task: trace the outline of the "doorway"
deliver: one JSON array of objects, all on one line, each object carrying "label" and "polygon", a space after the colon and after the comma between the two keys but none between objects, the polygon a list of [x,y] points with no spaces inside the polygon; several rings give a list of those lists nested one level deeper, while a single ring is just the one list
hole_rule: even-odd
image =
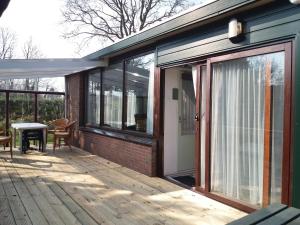
[{"label": "doorway", "polygon": [[197,71],[190,65],[183,65],[185,66],[176,67],[165,70],[164,109],[164,175],[165,176],[174,181],[190,188],[195,186],[195,124],[194,120],[196,108],[196,87]]}]

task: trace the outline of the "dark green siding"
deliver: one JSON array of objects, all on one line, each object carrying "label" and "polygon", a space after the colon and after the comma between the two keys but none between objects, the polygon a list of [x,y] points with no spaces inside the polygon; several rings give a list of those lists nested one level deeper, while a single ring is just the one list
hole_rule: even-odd
[{"label": "dark green siding", "polygon": [[244,21],[246,37],[245,40],[236,44],[230,42],[227,37],[227,25],[230,18],[221,22],[213,23],[209,26],[200,28],[183,36],[172,39],[172,42],[167,42],[163,43],[157,47],[157,64],[161,66],[168,65],[188,60],[203,59],[213,54],[222,54],[227,51],[241,49],[249,47],[254,47],[263,44],[286,40],[289,41],[293,40],[295,44],[295,66],[294,70],[295,78],[292,82],[294,86],[294,97],[292,105],[293,114],[292,127],[293,131],[292,146],[292,163],[293,167],[292,182],[292,205],[300,209],[300,6],[291,5],[287,0],[280,3],[274,4],[267,8],[262,8],[254,10],[247,15],[243,14],[237,16],[240,20]]},{"label": "dark green siding", "polygon": [[247,17],[237,16],[240,20],[244,21],[245,29],[245,40],[236,44],[232,43],[227,37],[227,33],[228,31],[227,26],[229,18],[220,24],[212,29],[212,24],[208,27],[200,29],[194,34],[192,36],[186,35],[186,38],[164,45],[158,47],[158,56],[157,61],[158,65],[162,65],[205,56],[231,50],[242,48],[249,46],[283,39],[292,38],[300,31],[300,6],[295,6],[287,2],[287,3],[277,6],[271,6],[267,12],[262,10],[251,12],[252,16],[251,15]]},{"label": "dark green siding", "polygon": [[111,54],[126,50],[132,47],[135,48],[138,46],[145,46],[146,44],[150,44],[161,39],[165,35],[170,35],[183,29],[184,30],[191,29],[191,27],[198,26],[202,23],[207,23],[208,20],[213,19],[217,16],[220,16],[229,12],[232,12],[232,10],[239,10],[243,7],[254,7],[275,0],[259,0],[261,1],[253,0],[216,0],[203,7],[197,8],[189,13],[183,14],[173,19],[167,21],[142,32],[134,35],[132,37],[124,39],[117,43],[109,46],[91,54],[85,57],[91,59],[95,59],[106,56],[110,56]]},{"label": "dark green siding", "polygon": [[293,123],[294,132],[293,141],[293,175],[293,193],[292,197],[293,201],[292,202],[294,207],[300,208],[300,33],[298,33],[298,34],[295,41],[295,77],[294,83],[295,93],[294,103],[293,105],[294,109],[293,114],[294,114]]}]

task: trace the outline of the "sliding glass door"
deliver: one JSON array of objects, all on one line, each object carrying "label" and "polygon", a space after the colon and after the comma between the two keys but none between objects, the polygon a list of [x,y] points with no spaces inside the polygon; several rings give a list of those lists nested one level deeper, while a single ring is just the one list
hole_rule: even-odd
[{"label": "sliding glass door", "polygon": [[202,81],[201,90],[207,89],[200,99],[200,112],[205,118],[205,124],[201,119],[198,139],[200,168],[198,176],[201,177],[199,184],[200,190],[231,201],[253,206],[253,208],[265,206],[271,203],[288,201],[288,183],[281,178],[289,175],[289,138],[285,133],[289,131],[290,110],[289,106],[290,96],[290,44],[285,44],[265,48],[208,59],[207,70],[207,81]]}]

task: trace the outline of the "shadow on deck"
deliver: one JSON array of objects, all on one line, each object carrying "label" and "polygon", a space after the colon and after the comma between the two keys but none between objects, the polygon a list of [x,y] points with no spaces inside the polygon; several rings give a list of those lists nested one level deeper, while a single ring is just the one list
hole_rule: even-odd
[{"label": "shadow on deck", "polygon": [[82,224],[86,225],[99,224],[140,225],[160,225],[211,224],[215,225],[228,223],[245,215],[246,214],[230,207],[178,186],[162,179],[149,177],[99,157],[75,148],[71,151],[64,148],[53,153],[51,149],[44,153],[32,151],[22,156],[16,149],[14,153],[14,159],[10,160],[9,154],[0,149],[0,224],[35,224],[39,225],[46,224]]}]

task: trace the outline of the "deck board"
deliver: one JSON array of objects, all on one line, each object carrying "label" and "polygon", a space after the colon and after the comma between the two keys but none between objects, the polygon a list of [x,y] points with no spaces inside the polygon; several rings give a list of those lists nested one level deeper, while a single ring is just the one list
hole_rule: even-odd
[{"label": "deck board", "polygon": [[226,224],[247,214],[191,191],[187,190],[160,178],[152,178],[81,150],[74,148],[73,150],[61,149],[53,153],[49,150],[45,153],[32,151],[24,156],[15,150],[14,159],[10,161],[8,153],[0,151],[0,191],[1,205],[0,222],[5,220],[11,224],[83,224],[122,225],[126,224],[135,225],[173,225],[212,224],[216,225]]}]

